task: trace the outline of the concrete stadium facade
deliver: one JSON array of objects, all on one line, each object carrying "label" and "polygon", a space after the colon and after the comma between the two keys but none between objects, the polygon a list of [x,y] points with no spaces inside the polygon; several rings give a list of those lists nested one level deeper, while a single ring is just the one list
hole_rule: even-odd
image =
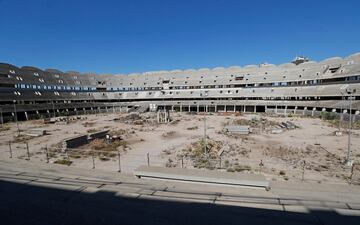
[{"label": "concrete stadium facade", "polygon": [[154,109],[166,109],[179,111],[216,112],[220,111],[261,112],[306,114],[315,116],[324,111],[345,115],[349,114],[350,106],[350,101],[346,100],[351,96],[351,111],[356,118],[360,108],[360,52],[344,58],[337,57],[329,58],[319,62],[310,61],[300,58],[292,62],[279,65],[267,64],[229,67],[229,68],[218,67],[213,69],[204,68],[197,70],[192,69],[184,70],[162,71],[114,75],[82,74],[73,71],[63,72],[53,69],[42,70],[34,67],[25,66],[20,68],[13,65],[0,63],[0,110],[2,122],[14,120],[16,114],[19,119],[24,119],[103,112],[111,112],[153,108]]}]

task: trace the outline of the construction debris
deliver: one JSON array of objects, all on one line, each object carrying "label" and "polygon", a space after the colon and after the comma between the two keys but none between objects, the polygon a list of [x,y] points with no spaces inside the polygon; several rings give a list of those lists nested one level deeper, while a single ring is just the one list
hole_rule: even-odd
[{"label": "construction debris", "polygon": [[229,126],[225,126],[224,131],[227,133],[243,135],[247,135],[252,132],[251,131],[250,126],[241,126],[231,125],[227,125]]},{"label": "construction debris", "polygon": [[163,111],[158,111],[157,114],[157,119],[158,123],[166,123],[170,122],[170,112],[165,110]]},{"label": "construction debris", "polygon": [[37,137],[42,136],[47,134],[46,130],[45,129],[37,128],[33,128],[35,129],[30,129],[25,132],[25,135]]},{"label": "construction debris", "polygon": [[292,130],[300,127],[298,126],[292,122],[290,121],[285,121],[287,122],[282,122],[278,124],[273,126],[271,130],[271,133],[274,134],[279,134],[285,131],[286,130]]}]

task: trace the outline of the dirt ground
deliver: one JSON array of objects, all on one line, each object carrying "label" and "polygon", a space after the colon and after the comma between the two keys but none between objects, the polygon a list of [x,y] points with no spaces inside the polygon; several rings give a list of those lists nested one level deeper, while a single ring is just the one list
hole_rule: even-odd
[{"label": "dirt ground", "polygon": [[[232,172],[262,173],[270,179],[281,180],[305,179],[320,182],[348,182],[351,175],[351,168],[343,165],[346,157],[348,138],[346,130],[342,130],[342,136],[336,136],[337,127],[330,123],[317,118],[299,117],[278,117],[261,114],[205,114],[207,127],[207,156],[204,155],[204,115],[171,112],[172,122],[165,124],[156,124],[156,113],[146,113],[132,117],[127,114],[102,114],[82,116],[65,124],[44,124],[42,120],[25,121],[19,123],[21,133],[19,137],[15,123],[5,124],[0,130],[0,157],[10,157],[9,142],[10,140],[13,157],[27,159],[27,145],[31,161],[46,162],[46,147],[50,163],[59,163],[86,168],[92,168],[115,171],[120,167],[122,172],[131,172],[139,166],[148,164],[160,166],[215,169]],[[62,140],[82,134],[92,133],[101,130],[110,130],[110,134],[118,136],[121,140],[109,144],[104,140],[96,140],[77,149],[65,151],[61,147]],[[356,164],[360,162],[360,130],[352,130],[352,156]],[[252,132],[248,135],[240,135],[228,134],[223,130],[226,125],[250,125]],[[271,133],[276,125],[289,120],[298,127],[294,129],[283,129],[282,133]],[[35,137],[23,135],[33,128],[45,129],[48,134],[43,136]],[[360,166],[355,166],[352,179],[356,181],[360,179]]]}]

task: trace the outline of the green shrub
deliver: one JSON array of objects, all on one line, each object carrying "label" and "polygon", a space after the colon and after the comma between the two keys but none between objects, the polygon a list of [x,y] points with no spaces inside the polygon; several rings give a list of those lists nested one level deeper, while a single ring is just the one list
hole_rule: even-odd
[{"label": "green shrub", "polygon": [[321,112],[320,115],[321,118],[325,120],[334,120],[336,119],[336,115],[335,113],[327,112]]}]

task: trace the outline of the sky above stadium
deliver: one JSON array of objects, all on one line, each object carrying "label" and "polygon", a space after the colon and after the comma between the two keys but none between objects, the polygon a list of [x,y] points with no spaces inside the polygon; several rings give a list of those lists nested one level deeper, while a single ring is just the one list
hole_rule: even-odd
[{"label": "sky above stadium", "polygon": [[18,66],[30,65],[42,68],[55,68],[64,71],[73,70],[81,72],[114,73],[126,73],[163,70],[224,67],[236,65],[243,66],[249,64],[270,63],[279,64],[289,62],[297,55],[304,55],[316,61],[335,56],[345,56],[360,51],[360,0],[324,1],[306,0],[296,1],[274,0],[270,1],[250,0],[246,1],[234,0],[105,0],[0,0],[0,61]]}]

